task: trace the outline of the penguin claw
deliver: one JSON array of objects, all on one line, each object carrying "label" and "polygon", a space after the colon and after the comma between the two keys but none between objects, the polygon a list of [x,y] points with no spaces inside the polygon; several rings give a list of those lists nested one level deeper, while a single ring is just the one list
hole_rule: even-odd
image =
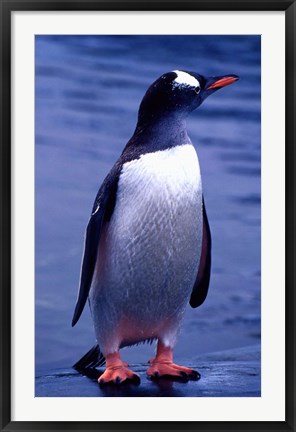
[{"label": "penguin claw", "polygon": [[193,380],[197,380],[196,381],[200,379],[201,377],[200,373],[198,371],[192,370],[192,371],[189,375],[189,379]]},{"label": "penguin claw", "polygon": [[122,380],[118,375],[115,380],[116,385],[117,384],[119,384],[123,381]]}]

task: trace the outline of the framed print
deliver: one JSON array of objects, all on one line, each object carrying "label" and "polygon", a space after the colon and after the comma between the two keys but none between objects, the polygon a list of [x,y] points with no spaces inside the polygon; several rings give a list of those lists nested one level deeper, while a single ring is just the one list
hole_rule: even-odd
[{"label": "framed print", "polygon": [[224,430],[294,430],[294,256],[294,159],[295,47],[294,43],[295,1],[210,1],[185,2],[101,2],[1,1],[2,176],[1,261],[2,271],[1,310],[1,430],[119,430],[123,429]]}]

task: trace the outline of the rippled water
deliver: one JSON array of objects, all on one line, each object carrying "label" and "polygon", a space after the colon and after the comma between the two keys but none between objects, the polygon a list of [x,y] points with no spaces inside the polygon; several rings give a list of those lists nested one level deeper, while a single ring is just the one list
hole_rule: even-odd
[{"label": "rippled water", "polygon": [[[175,353],[176,357],[191,357],[207,352],[251,345],[260,341],[260,82],[260,36],[36,36],[36,329],[36,369],[70,366],[94,344],[94,334],[87,306],[76,328],[71,328],[71,321],[77,293],[85,228],[97,190],[134,130],[138,106],[148,86],[163,73],[175,69],[192,70],[204,75],[238,74],[241,81],[216,93],[191,115],[188,121],[188,133],[198,152],[202,173],[204,192],[213,241],[213,268],[209,295],[203,306],[194,310],[189,307]],[[123,357],[132,362],[146,361],[152,355],[153,347],[146,345],[123,350]]]}]

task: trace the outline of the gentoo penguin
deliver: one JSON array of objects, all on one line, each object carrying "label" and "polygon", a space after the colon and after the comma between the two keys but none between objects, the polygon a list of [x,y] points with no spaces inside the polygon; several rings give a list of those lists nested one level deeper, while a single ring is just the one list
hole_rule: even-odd
[{"label": "gentoo penguin", "polygon": [[130,382],[139,382],[139,377],[120,358],[119,348],[157,339],[156,355],[146,371],[149,378],[169,377],[177,379],[199,379],[199,372],[173,363],[173,350],[187,303],[194,308],[201,305],[207,296],[210,277],[211,259],[211,236],[202,191],[202,185],[198,157],[186,130],[186,117],[214,92],[238,80],[236,75],[221,76],[208,78],[193,72],[175,70],[161,76],[148,89],[140,105],[135,132],[98,191],[86,231],[85,246],[82,264],[80,286],[72,324],[76,325],[88,298],[94,326],[97,344],[74,366],[77,370],[106,363],[106,369],[98,380],[99,384]]}]

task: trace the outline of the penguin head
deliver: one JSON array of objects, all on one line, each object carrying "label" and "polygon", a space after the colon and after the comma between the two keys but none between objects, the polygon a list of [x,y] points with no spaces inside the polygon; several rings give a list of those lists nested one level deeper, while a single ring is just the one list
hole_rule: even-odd
[{"label": "penguin head", "polygon": [[176,70],[164,74],[153,83],[148,89],[140,105],[139,112],[139,122],[152,121],[162,117],[171,116],[184,118],[191,112],[201,105],[204,100],[219,89],[233,83],[240,78],[235,75],[231,75],[211,77],[207,78],[197,73],[178,70]]}]

